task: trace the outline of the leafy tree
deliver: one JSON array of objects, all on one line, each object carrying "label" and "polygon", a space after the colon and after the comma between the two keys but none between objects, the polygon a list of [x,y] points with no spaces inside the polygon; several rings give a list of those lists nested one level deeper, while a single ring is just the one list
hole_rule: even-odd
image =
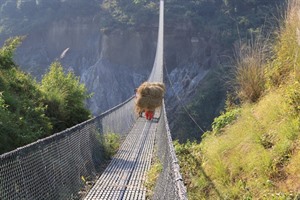
[{"label": "leafy tree", "polygon": [[84,101],[88,96],[86,90],[85,86],[79,82],[79,78],[74,75],[74,73],[70,72],[66,75],[64,74],[62,65],[58,62],[55,62],[51,64],[49,72],[43,77],[40,88],[43,93],[45,99],[45,103],[47,106],[46,115],[49,116],[52,122],[55,132],[60,131],[77,124],[86,120],[90,118],[90,112],[85,108]]},{"label": "leafy tree", "polygon": [[24,145],[46,136],[50,134],[51,126],[50,122],[47,116],[45,116],[45,107],[41,100],[42,95],[37,88],[36,83],[28,74],[21,72],[13,61],[13,54],[16,47],[20,44],[22,37],[14,37],[16,38],[11,38],[6,41],[4,46],[0,50],[0,142],[0,153],[2,153]]},{"label": "leafy tree", "polygon": [[19,45],[22,41],[25,38],[23,37],[13,37],[15,38],[10,38],[7,40],[6,40],[4,45],[0,50],[0,69],[7,69],[12,67],[15,66],[13,59],[13,56],[14,52]]},{"label": "leafy tree", "polygon": [[[117,0],[104,0],[102,4],[102,9],[106,14],[105,19],[102,23],[102,25],[106,25],[109,29],[117,25],[119,27],[139,27],[150,26],[157,23],[157,19],[153,17],[158,14],[158,5],[159,5],[157,1],[149,0],[121,0],[123,1]],[[111,23],[107,23],[107,21],[110,22]]]},{"label": "leafy tree", "polygon": [[54,62],[51,66],[49,73],[44,76],[41,84],[39,84],[28,74],[21,71],[13,61],[13,54],[17,46],[21,43],[22,37],[9,38],[0,50],[0,142],[0,154],[35,141],[38,139],[48,136],[52,133],[63,130],[88,119],[90,115],[89,111],[84,107],[84,101],[87,96],[85,87],[80,83],[78,78],[72,73],[64,74],[62,66],[58,62]]}]

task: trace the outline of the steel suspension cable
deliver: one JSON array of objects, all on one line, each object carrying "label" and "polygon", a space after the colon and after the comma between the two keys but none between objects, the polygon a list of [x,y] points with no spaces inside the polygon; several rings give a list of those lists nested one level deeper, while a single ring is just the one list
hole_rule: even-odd
[{"label": "steel suspension cable", "polygon": [[181,99],[178,95],[175,90],[172,82],[169,76],[169,74],[166,66],[164,64],[165,71],[166,69],[166,74],[171,87],[178,101],[182,107],[189,117],[199,129],[200,130],[204,133],[206,132],[201,128],[201,127],[192,116],[189,112],[185,105],[183,103]]}]

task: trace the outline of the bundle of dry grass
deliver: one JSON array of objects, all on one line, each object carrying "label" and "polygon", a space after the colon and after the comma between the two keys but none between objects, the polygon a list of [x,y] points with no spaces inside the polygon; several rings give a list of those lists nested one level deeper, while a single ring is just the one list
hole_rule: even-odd
[{"label": "bundle of dry grass", "polygon": [[144,82],[143,84],[138,87],[136,95],[136,107],[135,109],[137,113],[139,113],[145,111],[154,111],[155,109],[156,108],[161,106],[162,105],[162,101],[165,91],[165,86],[163,83],[157,82]]}]

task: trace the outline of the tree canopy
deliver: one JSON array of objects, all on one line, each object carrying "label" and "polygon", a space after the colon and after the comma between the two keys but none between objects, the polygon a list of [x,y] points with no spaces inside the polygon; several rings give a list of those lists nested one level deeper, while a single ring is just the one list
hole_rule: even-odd
[{"label": "tree canopy", "polygon": [[84,107],[84,102],[87,97],[85,86],[79,83],[79,79],[72,73],[65,74],[62,67],[58,62],[54,62],[51,67],[49,72],[43,78],[42,83],[38,83],[28,74],[21,71],[12,59],[14,51],[23,38],[17,37],[8,39],[0,50],[0,142],[0,154],[35,141],[38,139],[48,136],[56,132],[61,131],[74,125],[89,119],[91,113]]},{"label": "tree canopy", "polygon": [[81,84],[78,77],[75,76],[73,72],[70,72],[65,75],[62,65],[58,61],[51,64],[49,72],[44,76],[41,82],[40,88],[42,92],[44,97],[45,103],[47,105],[46,114],[51,120],[54,127],[54,131],[64,130],[65,129],[88,119],[90,114],[88,110],[85,108],[84,101],[88,96],[84,84]]}]

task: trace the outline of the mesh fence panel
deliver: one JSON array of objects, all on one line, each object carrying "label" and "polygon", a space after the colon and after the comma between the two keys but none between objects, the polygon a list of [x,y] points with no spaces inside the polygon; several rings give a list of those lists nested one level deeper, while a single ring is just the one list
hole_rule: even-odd
[{"label": "mesh fence panel", "polygon": [[174,199],[186,200],[187,198],[186,188],[185,187],[181,175],[179,171],[180,167],[179,168],[178,161],[174,149],[170,132],[164,104],[163,103],[162,115],[161,115],[163,119],[159,120],[159,123],[157,127],[156,141],[157,149],[157,155],[162,165],[162,171],[159,176],[156,185],[154,192],[153,199],[168,200],[176,200]]},{"label": "mesh fence panel", "polygon": [[97,117],[82,123],[71,128],[13,151],[0,156],[0,200],[40,200],[45,199],[50,200],[69,199],[73,199],[77,198],[77,193],[84,184],[81,177],[86,177],[95,178],[97,169],[103,161],[103,147],[96,135],[110,132],[119,134],[126,135],[134,123],[136,119],[133,108],[134,103],[134,99],[132,98]]}]

